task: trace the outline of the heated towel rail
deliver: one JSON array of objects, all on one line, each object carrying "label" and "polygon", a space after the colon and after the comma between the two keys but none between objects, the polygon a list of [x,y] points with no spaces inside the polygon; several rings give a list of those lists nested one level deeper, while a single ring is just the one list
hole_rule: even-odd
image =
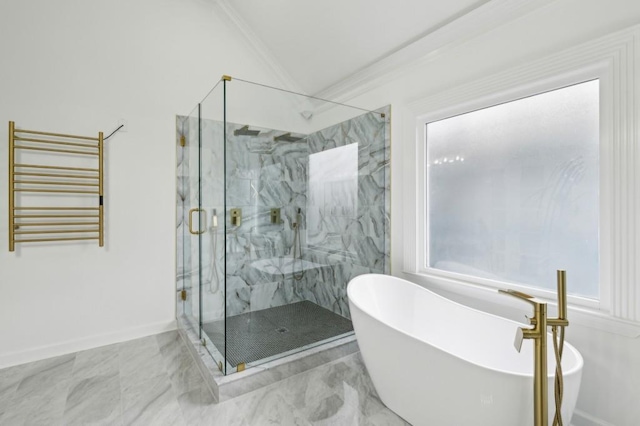
[{"label": "heated towel rail", "polygon": [[[81,136],[17,129],[14,122],[9,121],[9,251],[14,251],[16,243],[92,240],[98,241],[100,247],[104,247],[104,209],[103,200],[104,194],[103,175],[104,143],[103,132],[99,132],[97,137]],[[94,167],[71,167],[63,162],[70,160],[71,156],[97,161]],[[47,199],[45,206],[33,206],[23,203],[23,198],[30,194],[40,195],[37,200]],[[93,207],[82,206],[82,197],[95,196],[97,203]],[[15,160],[35,156],[26,154],[53,154],[49,156],[36,156],[36,160],[24,162]],[[86,166],[94,166],[92,162]]]}]

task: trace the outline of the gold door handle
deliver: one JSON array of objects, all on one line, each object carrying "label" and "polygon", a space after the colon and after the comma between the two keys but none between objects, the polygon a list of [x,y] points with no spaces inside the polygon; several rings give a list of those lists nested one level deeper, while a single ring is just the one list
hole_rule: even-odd
[{"label": "gold door handle", "polygon": [[[193,228],[193,220],[192,220],[194,211],[195,212],[203,212],[204,210],[205,209],[197,208],[191,208],[189,212],[189,232],[194,235],[198,235],[203,234],[206,230],[206,216],[205,214],[204,221],[204,227],[200,227],[205,229],[198,231],[194,231]],[[201,217],[198,218],[201,219]]]}]

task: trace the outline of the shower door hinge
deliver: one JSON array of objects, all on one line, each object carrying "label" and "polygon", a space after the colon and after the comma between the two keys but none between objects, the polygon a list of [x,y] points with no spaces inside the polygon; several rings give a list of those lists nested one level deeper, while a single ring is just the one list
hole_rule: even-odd
[{"label": "shower door hinge", "polygon": [[180,145],[181,147],[185,147],[186,145],[186,139],[184,135],[181,135],[180,138]]},{"label": "shower door hinge", "polygon": [[245,370],[246,366],[247,365],[243,362],[237,365],[237,372],[240,372]]},{"label": "shower door hinge", "polygon": [[185,290],[181,290],[181,296],[180,296],[182,301],[186,301],[187,297],[187,291]]}]

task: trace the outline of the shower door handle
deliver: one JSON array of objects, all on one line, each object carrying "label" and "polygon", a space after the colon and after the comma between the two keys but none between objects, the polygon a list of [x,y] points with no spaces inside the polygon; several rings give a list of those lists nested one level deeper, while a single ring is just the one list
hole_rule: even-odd
[{"label": "shower door handle", "polygon": [[[205,214],[204,221],[204,226],[200,226],[201,231],[197,231],[193,230],[193,213],[196,212],[201,213],[199,212],[204,212],[204,209],[198,208],[192,208],[189,212],[189,232],[194,235],[198,235],[203,234],[206,230],[206,216]],[[202,217],[200,215],[199,220],[199,224]]]}]

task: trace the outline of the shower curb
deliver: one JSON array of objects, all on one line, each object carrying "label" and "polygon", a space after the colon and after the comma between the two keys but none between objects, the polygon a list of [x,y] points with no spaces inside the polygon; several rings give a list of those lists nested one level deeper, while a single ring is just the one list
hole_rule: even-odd
[{"label": "shower curb", "polygon": [[203,346],[195,333],[183,323],[178,327],[178,331],[183,341],[216,402],[222,402],[250,392],[319,366],[336,360],[359,351],[356,339],[354,334],[290,355],[238,372],[226,376],[222,374],[211,356]]}]

